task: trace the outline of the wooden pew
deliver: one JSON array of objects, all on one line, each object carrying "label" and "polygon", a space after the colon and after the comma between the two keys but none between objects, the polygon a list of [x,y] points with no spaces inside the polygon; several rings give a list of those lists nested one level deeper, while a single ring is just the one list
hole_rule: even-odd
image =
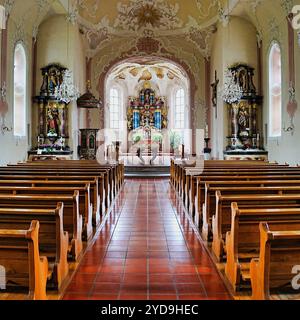
[{"label": "wooden pew", "polygon": [[8,167],[0,167],[0,176],[5,176],[9,175],[13,176],[20,175],[29,175],[36,176],[40,175],[63,176],[72,176],[78,179],[89,176],[95,178],[99,177],[99,179],[104,179],[105,204],[108,208],[112,201],[114,196],[112,191],[113,189],[114,180],[112,180],[112,176],[111,171],[107,169],[101,170],[86,170],[62,168],[48,168],[44,167],[36,168],[28,168],[16,167],[12,168]]},{"label": "wooden pew", "polygon": [[83,218],[79,211],[79,192],[75,191],[73,195],[57,195],[59,196],[51,195],[18,195],[0,194],[0,207],[13,208],[45,209],[52,209],[57,207],[57,203],[62,202],[64,203],[64,211],[63,218],[64,230],[68,231],[69,239],[69,245],[68,252],[71,259],[77,260],[82,252],[83,245],[82,242],[82,230]]},{"label": "wooden pew", "polygon": [[[90,183],[91,188],[95,189],[90,193],[94,195],[97,202],[96,210],[93,215],[94,217],[93,222],[95,226],[99,224],[100,220],[100,216],[104,214],[108,209],[108,197],[105,192],[103,177],[97,177],[93,175],[89,176],[67,175],[52,175],[48,174],[44,175],[41,173],[22,173],[18,174],[17,172],[12,175],[0,175],[0,184],[10,180],[23,180],[21,181],[30,180],[42,180],[50,184],[59,184],[68,186],[74,184],[74,186],[80,184],[85,183]],[[96,202],[92,199],[92,203]],[[98,194],[98,196],[95,195]]]},{"label": "wooden pew", "polygon": [[28,297],[29,299],[38,300],[46,300],[46,286],[48,271],[48,262],[46,257],[39,255],[39,222],[33,220],[28,230],[8,230],[6,229],[0,230],[0,264],[5,268],[6,274],[6,290],[27,288],[29,290]]},{"label": "wooden pew", "polygon": [[63,230],[63,204],[58,202],[56,209],[45,209],[5,208],[1,205],[0,212],[0,229],[14,230],[15,229],[20,230],[27,229],[33,219],[38,220],[40,225],[39,232],[39,251],[41,255],[47,257],[49,269],[48,274],[48,288],[61,290],[60,289],[69,272],[69,267],[67,259],[68,247],[68,233]]},{"label": "wooden pew", "polygon": [[221,257],[216,253],[220,250],[215,251],[220,245],[220,241],[222,241],[221,234],[225,234],[223,227],[227,227],[222,225],[222,217],[216,214],[216,192],[219,191],[224,196],[232,196],[250,194],[257,194],[261,193],[266,194],[296,194],[300,193],[300,181],[296,181],[284,180],[280,181],[276,180],[272,181],[264,180],[258,181],[236,181],[232,184],[225,187],[224,186],[220,187],[216,181],[216,184],[206,183],[205,186],[205,202],[203,206],[203,223],[202,232],[205,240],[209,240],[212,235],[213,239],[213,250],[219,260]]},{"label": "wooden pew", "polygon": [[90,172],[94,171],[96,174],[102,172],[107,172],[109,177],[109,185],[111,189],[112,196],[116,196],[117,193],[121,185],[124,178],[124,169],[122,165],[110,165],[100,166],[99,164],[82,161],[63,161],[55,162],[51,161],[47,162],[43,161],[44,162],[39,162],[23,163],[16,165],[11,165],[6,168],[10,169],[13,168],[13,169],[17,168],[19,170],[33,170],[42,168],[43,169],[56,170],[54,169],[62,170],[84,172]]},{"label": "wooden pew", "polygon": [[276,180],[280,180],[285,181],[289,180],[300,181],[300,175],[272,175],[261,173],[257,174],[253,175],[227,175],[205,176],[197,177],[197,188],[196,201],[195,199],[196,205],[198,218],[200,222],[199,227],[202,228],[202,222],[203,206],[205,202],[205,183],[212,183],[217,181],[220,182],[226,181],[230,182],[239,181],[248,181],[269,180],[267,181]]},{"label": "wooden pew", "polygon": [[49,180],[49,176],[43,176],[44,180],[41,180],[42,176],[38,179],[32,179],[20,180],[22,179],[14,180],[0,180],[0,186],[30,187],[53,187],[57,186],[59,188],[63,187],[64,188],[74,188],[78,191],[77,187],[82,188],[89,184],[90,186],[90,202],[93,209],[92,220],[93,226],[97,226],[100,222],[100,216],[104,210],[104,201],[101,202],[100,195],[98,189],[98,178],[91,178],[88,180],[68,180],[70,181],[64,180]]},{"label": "wooden pew", "polygon": [[[225,268],[225,273],[234,291],[240,289],[242,285],[246,285],[250,283],[250,262],[252,258],[258,258],[260,246],[259,229],[259,222],[268,222],[272,223],[273,227],[278,230],[284,229],[287,230],[300,230],[300,207],[299,205],[295,207],[289,206],[290,199],[286,198],[290,196],[279,196],[273,208],[261,207],[263,208],[257,208],[249,203],[248,207],[249,209],[241,209],[241,205],[234,202],[231,204],[232,212],[231,230],[226,234],[226,246],[227,258]],[[281,268],[279,264],[277,268]],[[300,199],[300,194],[297,198]]]},{"label": "wooden pew", "polygon": [[284,226],[282,230],[278,230],[278,226],[271,223],[260,223],[260,249],[259,258],[251,259],[250,270],[250,274],[252,290],[252,299],[257,300],[269,300],[271,297],[271,290],[277,290],[277,294],[285,289],[299,294],[299,290],[293,289],[289,289],[295,276],[292,271],[295,266],[299,265],[300,257],[300,229],[291,222]]},{"label": "wooden pew", "polygon": [[[289,171],[276,170],[272,171],[268,170],[263,170],[258,168],[254,169],[254,168],[247,170],[240,169],[236,169],[232,168],[229,172],[223,170],[216,172],[206,172],[206,171],[199,175],[190,173],[186,178],[187,182],[185,186],[185,198],[185,206],[192,216],[193,216],[202,209],[201,204],[196,201],[200,193],[204,191],[204,186],[199,185],[199,182],[203,180],[208,179],[211,181],[218,181],[232,178],[236,178],[240,176],[249,176],[248,180],[253,179],[257,176],[261,175],[268,176],[280,176],[280,179],[283,177],[288,178],[285,176],[294,176],[298,175],[300,180],[300,171],[289,170]],[[208,178],[211,177],[211,179]]]},{"label": "wooden pew", "polygon": [[225,241],[226,233],[230,230],[232,221],[232,211],[231,206],[232,202],[237,202],[240,209],[251,208],[288,208],[296,208],[300,207],[300,192],[293,194],[286,193],[284,195],[277,191],[273,194],[267,193],[250,194],[222,195],[220,191],[216,191],[216,213],[213,217],[212,223],[213,227],[213,251],[217,259],[221,260],[225,253]]},{"label": "wooden pew", "polygon": [[25,195],[33,195],[48,196],[52,195],[59,196],[59,195],[64,196],[74,196],[74,192],[78,190],[79,198],[79,214],[83,216],[82,234],[83,240],[89,240],[93,234],[92,221],[93,208],[90,202],[90,187],[89,183],[82,187],[60,187],[56,186],[52,187],[46,186],[48,187],[16,186],[0,186],[0,194]]}]

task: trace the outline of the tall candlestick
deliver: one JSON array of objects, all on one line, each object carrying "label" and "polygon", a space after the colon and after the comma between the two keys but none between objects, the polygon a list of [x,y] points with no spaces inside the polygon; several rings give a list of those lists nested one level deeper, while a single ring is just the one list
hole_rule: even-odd
[{"label": "tall candlestick", "polygon": [[205,138],[208,138],[208,126],[206,123],[205,132]]}]

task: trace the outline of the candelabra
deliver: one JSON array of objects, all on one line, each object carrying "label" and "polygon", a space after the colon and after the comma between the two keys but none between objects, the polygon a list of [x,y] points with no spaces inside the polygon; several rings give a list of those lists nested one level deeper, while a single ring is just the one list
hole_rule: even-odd
[{"label": "candelabra", "polygon": [[238,101],[242,98],[243,94],[243,90],[242,89],[237,82],[231,70],[227,69],[225,73],[224,84],[224,88],[222,94],[223,101],[224,101],[229,104],[231,104]]}]

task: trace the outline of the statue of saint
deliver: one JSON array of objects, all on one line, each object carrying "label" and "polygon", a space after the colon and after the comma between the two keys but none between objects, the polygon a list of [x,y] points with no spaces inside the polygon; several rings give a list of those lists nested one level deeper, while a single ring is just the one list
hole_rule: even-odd
[{"label": "statue of saint", "polygon": [[248,123],[249,115],[247,111],[244,106],[242,106],[239,111],[238,116],[238,123],[240,127],[240,131],[246,131],[248,127]]},{"label": "statue of saint", "polygon": [[59,130],[59,115],[57,107],[53,108],[49,108],[48,110],[47,117],[47,129],[48,135],[57,136],[58,136]]},{"label": "statue of saint", "polygon": [[52,71],[49,76],[49,92],[53,94],[54,94],[55,90],[55,89],[58,85],[58,84],[55,72],[53,71]]}]

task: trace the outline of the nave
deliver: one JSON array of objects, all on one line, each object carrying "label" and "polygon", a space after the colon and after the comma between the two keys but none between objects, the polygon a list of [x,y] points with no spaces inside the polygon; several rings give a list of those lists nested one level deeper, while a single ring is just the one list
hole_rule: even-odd
[{"label": "nave", "polygon": [[140,299],[163,300],[169,299],[174,300],[202,300],[206,299],[223,300],[232,299],[223,283],[213,262],[209,256],[203,243],[184,210],[182,203],[169,183],[169,180],[161,179],[133,179],[127,180],[103,226],[95,235],[93,242],[87,250],[84,257],[63,298],[68,300],[83,299],[136,300]]}]

